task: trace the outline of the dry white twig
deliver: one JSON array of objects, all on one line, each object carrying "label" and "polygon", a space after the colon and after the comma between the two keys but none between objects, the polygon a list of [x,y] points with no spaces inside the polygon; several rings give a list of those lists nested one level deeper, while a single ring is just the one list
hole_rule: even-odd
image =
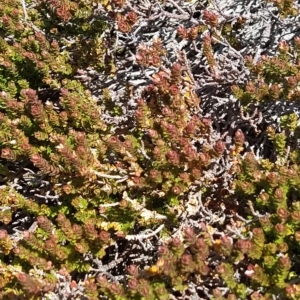
[{"label": "dry white twig", "polygon": [[127,235],[125,238],[128,240],[138,240],[149,239],[149,238],[154,236],[160,232],[164,227],[164,224],[161,224],[157,229],[148,234],[145,234],[141,233],[136,235]]},{"label": "dry white twig", "polygon": [[28,16],[26,8],[25,0],[20,0],[23,10],[24,14],[25,21],[27,21],[28,17]]},{"label": "dry white twig", "polygon": [[94,174],[98,177],[102,178],[115,179],[124,180],[124,181],[128,179],[128,176],[112,175],[102,173],[94,170],[90,170],[92,174]]}]

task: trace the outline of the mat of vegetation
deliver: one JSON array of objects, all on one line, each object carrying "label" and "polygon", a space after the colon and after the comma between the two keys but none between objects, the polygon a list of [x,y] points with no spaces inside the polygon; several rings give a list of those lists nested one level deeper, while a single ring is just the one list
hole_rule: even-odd
[{"label": "mat of vegetation", "polygon": [[300,299],[300,1],[284,0],[73,0],[0,0],[0,299],[90,300],[97,299],[135,300],[200,299],[227,300],[240,299]]}]

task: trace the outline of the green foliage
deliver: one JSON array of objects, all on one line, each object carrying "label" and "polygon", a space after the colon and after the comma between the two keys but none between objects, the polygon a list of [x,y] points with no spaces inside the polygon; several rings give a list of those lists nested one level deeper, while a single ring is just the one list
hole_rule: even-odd
[{"label": "green foliage", "polygon": [[[300,220],[299,201],[290,199],[297,199],[299,196],[299,169],[298,164],[291,163],[287,166],[285,160],[279,160],[275,163],[263,161],[257,162],[253,154],[248,153],[245,158],[241,163],[243,167],[242,172],[236,181],[236,189],[241,195],[241,197],[248,197],[250,212],[258,210],[261,214],[257,216],[257,221],[251,223],[251,230],[253,237],[251,245],[242,245],[246,242],[241,240],[240,249],[253,259],[255,264],[248,266],[249,276],[254,285],[264,286],[264,292],[274,294],[283,293],[287,298],[289,294],[284,294],[282,290],[289,287],[288,283],[288,279],[291,273],[293,252],[300,246],[295,233],[299,231]],[[286,146],[279,141],[285,141],[286,137],[285,133],[277,134],[273,132],[269,134],[273,141],[279,158],[286,152]]]},{"label": "green foliage", "polygon": [[[223,232],[217,232],[206,222],[197,224],[198,229],[185,228],[183,237],[174,237],[160,246],[157,262],[140,271],[136,265],[129,265],[126,283],[119,284],[102,275],[85,276],[84,291],[90,300],[105,296],[109,299],[169,299],[170,293],[186,292],[191,282],[198,284],[214,280],[228,289],[226,295],[217,288],[210,289],[214,299],[270,299],[272,295],[293,299],[300,298],[300,286],[288,282],[299,273],[294,267],[293,253],[299,251],[300,233],[300,153],[294,145],[299,133],[297,114],[282,116],[279,132],[270,126],[266,132],[273,147],[275,159],[257,159],[252,152],[243,153],[246,137],[240,128],[234,132],[229,155],[223,138],[216,139],[211,119],[201,117],[198,108],[200,101],[194,90],[194,80],[180,57],[175,63],[164,66],[168,54],[160,39],[137,48],[136,61],[142,67],[160,68],[151,77],[152,82],[142,90],[133,119],[134,128],[115,128],[104,121],[103,111],[91,94],[74,76],[87,67],[113,78],[117,69],[101,34],[109,27],[95,12],[99,3],[105,11],[115,10],[111,15],[116,22],[118,30],[125,34],[132,30],[138,20],[137,13],[126,10],[125,1],[70,1],[42,0],[34,2],[24,15],[21,1],[2,0],[0,4],[0,181],[5,184],[0,189],[0,221],[3,226],[12,225],[15,215],[22,214],[34,218],[36,227],[11,235],[7,229],[0,229],[0,298],[39,299],[57,288],[59,275],[71,278],[71,274],[86,274],[90,271],[93,258],[99,261],[105,257],[107,248],[131,233],[133,229],[164,223],[166,236],[178,225],[177,213],[182,207],[184,197],[195,186],[209,194],[211,185],[219,179],[205,177],[226,153],[227,163],[234,165],[232,175],[236,176],[232,186],[236,201],[247,200],[248,206],[244,213],[247,219],[232,224]],[[243,87],[233,86],[232,91],[244,105],[281,100],[299,101],[299,68],[300,38],[295,38],[291,46],[281,41],[276,57],[263,56],[261,61],[255,64],[250,56],[246,59],[251,74],[251,80]],[[35,189],[44,178],[60,201],[38,201],[27,192],[18,190],[12,183],[24,175],[23,166],[33,169],[27,185]],[[207,29],[214,30],[212,37],[217,37],[218,15],[205,10],[203,14],[205,24],[192,28],[178,27],[178,37],[192,42]],[[211,72],[215,74],[216,61],[213,52],[212,38],[206,34],[203,38],[203,52]],[[115,117],[123,113],[106,88],[103,92],[103,106]],[[234,28],[226,22],[222,31],[236,48],[240,47],[232,32],[245,23],[240,17]],[[281,15],[295,14],[290,1],[276,1]],[[127,83],[125,97],[130,98],[132,87]],[[196,144],[199,140],[202,146],[199,151]],[[239,270],[245,270],[238,279]]]},{"label": "green foliage", "polygon": [[283,18],[290,16],[290,15],[295,16],[299,13],[296,8],[293,1],[289,0],[278,1],[270,0],[268,1],[271,2],[277,7],[280,14],[280,17]]},{"label": "green foliage", "polygon": [[[121,136],[113,133],[101,118],[101,110],[89,92],[72,77],[79,68],[92,66],[99,70],[103,67],[103,57],[105,50],[100,36],[105,27],[100,18],[91,24],[88,20],[93,14],[91,1],[39,1],[25,16],[20,1],[3,2],[0,11],[2,23],[0,34],[0,121],[0,145],[3,181],[9,183],[12,174],[6,168],[6,163],[17,164],[24,161],[36,168],[39,176],[46,177],[62,202],[61,206],[40,204],[10,188],[1,189],[1,207],[5,207],[0,216],[2,223],[9,224],[12,220],[12,215],[21,210],[26,214],[33,214],[36,218],[38,227],[36,231],[24,231],[18,242],[14,243],[5,230],[1,239],[1,250],[4,256],[12,255],[12,266],[21,265],[17,273],[6,267],[6,272],[16,277],[6,287],[13,289],[15,294],[37,296],[46,292],[41,288],[50,270],[87,273],[91,266],[83,259],[88,253],[99,260],[105,255],[105,249],[114,242],[113,234],[126,235],[134,226],[156,224],[168,218],[175,223],[172,210],[167,212],[167,205],[173,209],[179,205],[178,197],[188,191],[192,181],[200,178],[202,172],[209,167],[211,160],[221,156],[225,148],[224,141],[218,141],[202,153],[197,153],[191,143],[193,139],[202,137],[208,139],[211,129],[211,120],[198,118],[195,114],[190,120],[190,111],[198,106],[199,100],[192,88],[185,85],[187,78],[180,63],[173,64],[170,79],[162,72],[153,75],[153,84],[146,87],[135,115],[136,129]],[[147,281],[141,281],[139,295],[149,299],[159,293],[167,297],[163,286],[157,282],[153,288],[147,288]],[[140,50],[140,56],[152,54],[154,61],[166,54],[159,39],[155,40],[148,49]],[[42,277],[28,275],[33,265],[44,271]],[[173,285],[179,290],[185,289],[185,285],[179,280]],[[43,99],[43,89],[49,93],[48,99]],[[152,98],[150,107],[143,99]],[[128,15],[127,19],[132,22],[134,15]],[[112,163],[108,158],[113,156],[116,160]],[[112,295],[110,289],[102,292]],[[88,55],[81,55],[88,49]],[[109,105],[109,93],[106,100]]]},{"label": "green foliage", "polygon": [[248,81],[244,88],[239,87],[235,85],[232,88],[233,94],[240,100],[243,105],[253,104],[269,101],[298,101],[300,97],[298,84],[300,79],[300,71],[298,63],[300,55],[300,41],[299,37],[296,37],[291,45],[289,45],[284,41],[279,43],[278,50],[278,55],[270,57],[265,55],[262,58],[259,62],[255,64],[252,57],[246,57],[246,64],[251,72],[251,76],[250,81]]}]

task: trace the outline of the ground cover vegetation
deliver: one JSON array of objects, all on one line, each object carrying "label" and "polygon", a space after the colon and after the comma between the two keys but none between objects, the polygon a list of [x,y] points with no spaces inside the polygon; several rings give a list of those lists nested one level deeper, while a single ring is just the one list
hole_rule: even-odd
[{"label": "ground cover vegetation", "polygon": [[84,0],[0,0],[0,299],[7,299],[232,299],[300,299],[300,153],[299,149],[300,83],[300,7],[296,0],[262,1]]}]

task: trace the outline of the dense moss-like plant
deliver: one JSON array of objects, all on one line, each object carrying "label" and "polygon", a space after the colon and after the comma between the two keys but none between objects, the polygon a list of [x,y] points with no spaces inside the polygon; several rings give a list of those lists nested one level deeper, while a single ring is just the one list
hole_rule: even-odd
[{"label": "dense moss-like plant", "polygon": [[234,94],[243,104],[256,103],[281,100],[282,101],[299,101],[299,87],[300,73],[298,61],[299,61],[300,49],[300,41],[299,37],[295,37],[293,43],[289,44],[284,41],[280,42],[278,49],[278,55],[272,56],[263,55],[261,59],[258,63],[254,63],[252,57],[246,57],[246,63],[251,72],[251,76],[244,89],[234,85],[232,88]]},{"label": "dense moss-like plant", "polygon": [[[253,283],[259,285],[265,282],[265,291],[274,294],[282,294],[294,300],[299,296],[288,283],[291,278],[298,276],[297,269],[298,264],[295,257],[299,247],[299,242],[297,237],[299,230],[299,202],[297,199],[299,195],[299,170],[298,163],[299,149],[287,149],[288,132],[297,130],[297,123],[293,122],[286,123],[287,118],[285,115],[282,119],[282,127],[285,131],[277,133],[269,127],[269,138],[273,141],[275,150],[277,154],[277,161],[274,163],[266,159],[257,160],[253,153],[247,153],[241,161],[238,178],[235,182],[235,188],[237,193],[248,202],[249,208],[249,213],[253,215],[251,222],[252,226],[257,226],[257,228],[252,229],[253,243],[246,251],[247,255],[251,258],[255,259],[255,265],[249,265],[247,273]],[[297,119],[296,115],[291,115],[289,119]],[[290,157],[287,164],[287,155]],[[291,137],[288,142],[291,143]],[[286,289],[284,293],[282,289]]]},{"label": "dense moss-like plant", "polygon": [[[244,153],[246,137],[241,128],[234,128],[231,136],[216,131],[216,121],[202,115],[199,106],[201,101],[196,92],[197,83],[183,51],[170,55],[162,39],[154,38],[147,44],[140,44],[133,56],[134,68],[139,68],[148,80],[138,91],[139,96],[131,94],[130,82],[125,83],[124,99],[136,103],[136,109],[129,121],[116,125],[107,121],[106,108],[115,117],[124,113],[116,103],[112,90],[104,89],[98,99],[78,80],[78,73],[84,74],[91,70],[101,78],[117,79],[115,61],[120,52],[106,48],[112,42],[102,38],[113,20],[118,37],[122,39],[136,28],[137,32],[144,26],[139,17],[155,20],[153,16],[140,12],[125,1],[72,1],[68,0],[10,1],[0,1],[0,132],[0,194],[0,299],[49,299],[56,293],[61,297],[81,297],[85,299],[169,299],[170,295],[189,295],[194,288],[194,293],[212,299],[269,299],[274,295],[284,298],[298,299],[300,287],[291,280],[298,275],[295,256],[298,252],[300,226],[299,181],[299,151],[290,137],[298,134],[297,114],[282,117],[280,133],[270,126],[266,133],[274,148],[274,160],[257,159],[252,152]],[[233,94],[245,105],[281,99],[297,101],[299,97],[299,39],[295,38],[291,46],[281,41],[276,57],[263,56],[257,64],[249,56],[246,60],[252,78],[244,87],[232,86]],[[227,34],[236,48],[240,47],[227,21],[222,29],[219,14],[205,9],[202,13],[203,22],[177,27],[178,38],[193,45],[197,53],[196,41],[201,38],[203,56],[211,78],[222,81],[213,47],[222,34]],[[248,204],[241,217],[234,209],[221,207],[224,217],[217,218],[209,209],[212,201],[202,204],[201,195],[205,199],[212,191],[229,204],[246,199]],[[295,13],[289,2],[278,6],[282,15]],[[159,252],[147,245],[150,239],[160,242]],[[218,187],[223,178],[235,179],[233,183],[224,184],[228,190]],[[231,176],[219,178],[218,164]],[[188,17],[171,14],[172,18],[188,21]],[[234,29],[244,25],[244,19],[240,18]],[[133,255],[136,250],[145,253],[138,258]],[[119,260],[122,268],[122,280],[116,280],[120,272]],[[132,246],[132,253],[127,253],[126,245]],[[133,261],[141,261],[140,269]],[[155,232],[149,229],[157,225]]]}]

